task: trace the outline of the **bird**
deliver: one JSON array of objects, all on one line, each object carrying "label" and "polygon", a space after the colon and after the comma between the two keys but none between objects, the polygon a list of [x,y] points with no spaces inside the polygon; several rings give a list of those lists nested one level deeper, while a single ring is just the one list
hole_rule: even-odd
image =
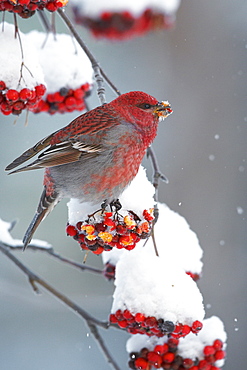
[{"label": "bird", "polygon": [[[159,101],[148,94],[141,91],[132,91],[121,95],[110,102],[97,107],[79,116],[66,126],[54,132],[41,140],[22,154],[6,167],[6,171],[13,170],[9,174],[38,169],[44,169],[43,191],[35,214],[23,238],[23,251],[30,243],[33,235],[40,223],[53,209],[62,198],[76,198],[83,202],[90,202],[95,205],[102,202],[105,206],[117,202],[120,195],[136,175],[147,149],[153,141],[157,134],[158,123],[172,113],[172,109],[168,101]],[[14,169],[31,158],[40,153],[36,160],[18,169]]]}]

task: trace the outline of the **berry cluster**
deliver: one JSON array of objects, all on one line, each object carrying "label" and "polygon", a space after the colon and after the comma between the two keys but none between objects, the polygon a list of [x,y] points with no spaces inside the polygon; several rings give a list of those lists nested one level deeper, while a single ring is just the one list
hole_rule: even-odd
[{"label": "berry cluster", "polygon": [[46,97],[40,101],[37,105],[28,109],[35,113],[46,112],[50,114],[53,114],[57,112],[62,113],[71,112],[76,110],[81,111],[86,109],[85,103],[84,99],[90,94],[91,84],[86,83],[75,90],[69,88],[63,87],[58,91],[54,93],[47,93]]},{"label": "berry cluster", "polygon": [[82,249],[86,250],[90,250],[95,254],[100,254],[104,251],[108,251],[115,247],[119,249],[125,248],[125,249],[130,250],[134,249],[137,243],[140,239],[144,239],[149,236],[151,229],[151,225],[153,218],[151,211],[143,210],[143,221],[132,211],[129,211],[125,217],[116,212],[112,212],[100,211],[93,215],[86,221],[77,223],[76,226],[67,225],[66,231],[69,236],[71,236],[78,241]]},{"label": "berry cluster", "polygon": [[27,109],[31,110],[38,105],[40,101],[46,90],[46,87],[42,84],[36,86],[33,90],[26,88],[24,88],[19,91],[12,89],[7,89],[6,85],[4,81],[0,81],[0,111],[5,115],[13,114],[18,116],[22,111],[23,109]]},{"label": "berry cluster", "polygon": [[46,9],[51,12],[55,11],[59,8],[65,6],[68,2],[68,0],[5,0],[0,3],[0,11],[7,11],[11,12],[16,13],[23,18],[28,18],[32,16],[35,12],[37,10],[41,10]]},{"label": "berry cluster", "polygon": [[180,323],[176,325],[171,321],[166,321],[161,318],[157,319],[156,317],[152,316],[146,316],[142,313],[132,314],[128,309],[122,310],[118,309],[114,314],[111,314],[109,319],[112,324],[118,324],[119,327],[124,328],[131,334],[145,334],[151,336],[161,337],[167,334],[174,338],[184,337],[191,332],[197,334],[202,328],[202,323],[199,321],[194,321],[191,327],[188,325],[184,325]]},{"label": "berry cluster", "polygon": [[222,348],[223,346],[223,342],[217,338],[212,345],[205,345],[203,352],[204,358],[200,360],[198,358],[194,359],[188,358],[184,358],[180,356],[178,350],[179,340],[174,338],[169,338],[166,343],[162,344],[157,344],[152,351],[146,348],[142,348],[139,352],[134,352],[130,353],[129,368],[136,370],[151,370],[152,368],[159,369],[184,370],[188,369],[193,370],[219,370],[219,367],[215,366],[216,361],[221,360],[225,358],[225,352]]},{"label": "berry cluster", "polygon": [[136,17],[128,11],[120,12],[110,12],[112,11],[103,12],[98,19],[87,17],[82,14],[79,7],[73,5],[72,7],[76,23],[81,24],[89,28],[95,37],[105,37],[111,39],[125,39],[144,34],[152,30],[166,28],[170,28],[173,24],[173,17],[157,12],[151,9],[146,10],[138,17]]}]

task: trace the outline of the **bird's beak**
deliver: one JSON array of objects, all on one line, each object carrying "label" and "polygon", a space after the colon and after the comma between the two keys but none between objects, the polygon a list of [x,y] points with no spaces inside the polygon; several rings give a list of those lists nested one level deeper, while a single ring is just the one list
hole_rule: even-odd
[{"label": "bird's beak", "polygon": [[154,113],[159,119],[163,119],[170,115],[173,111],[168,101],[163,101],[158,103],[157,103],[154,109]]}]

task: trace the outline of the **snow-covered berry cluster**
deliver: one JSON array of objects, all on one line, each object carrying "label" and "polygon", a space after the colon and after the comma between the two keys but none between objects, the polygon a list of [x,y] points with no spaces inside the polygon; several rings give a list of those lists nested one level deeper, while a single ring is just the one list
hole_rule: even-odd
[{"label": "snow-covered berry cluster", "polygon": [[0,62],[1,66],[0,75],[0,112],[5,115],[13,114],[18,115],[25,109],[35,113],[46,112],[53,114],[56,112],[64,113],[76,110],[81,111],[86,109],[85,102],[85,98],[89,95],[92,88],[93,80],[93,70],[90,61],[86,55],[81,49],[76,41],[72,39],[69,35],[61,34],[54,35],[33,31],[27,34],[18,31],[20,37],[16,37],[15,26],[5,22],[0,25],[3,31],[0,34],[0,40],[2,52],[0,56]]},{"label": "snow-covered berry cluster", "polygon": [[175,23],[175,13],[179,5],[179,0],[163,0],[162,2],[154,0],[143,0],[136,2],[129,0],[119,0],[112,2],[113,1],[103,0],[97,1],[94,7],[86,0],[71,0],[70,4],[73,11],[75,22],[88,28],[95,37],[102,37],[110,39],[116,39],[120,40],[142,35],[150,31],[165,28],[169,28]]},{"label": "snow-covered berry cluster", "polygon": [[125,329],[132,334],[145,334],[158,337],[163,336],[168,334],[175,338],[185,337],[191,332],[197,334],[202,328],[202,322],[204,315],[204,310],[202,302],[202,297],[196,284],[179,266],[164,264],[163,260],[145,248],[137,247],[130,253],[124,253],[116,265],[115,289],[113,297],[113,303],[110,318],[110,322],[116,324],[120,327]]},{"label": "snow-covered berry cluster", "polygon": [[95,214],[89,217],[87,221],[81,221],[77,222],[76,226],[71,225],[67,225],[66,232],[76,240],[78,241],[82,249],[91,251],[96,254],[100,254],[104,251],[108,251],[115,247],[119,249],[125,248],[125,249],[130,250],[134,249],[137,243],[141,239],[145,239],[149,236],[151,229],[151,224],[153,220],[152,211],[144,210],[142,219],[133,212],[129,210],[125,216],[122,216],[117,212],[113,212],[99,211]]},{"label": "snow-covered berry cluster", "polygon": [[42,69],[38,61],[38,57],[36,51],[28,42],[25,34],[19,32],[22,48],[20,45],[20,41],[18,37],[15,37],[15,26],[5,22],[0,24],[1,29],[0,38],[1,49],[0,60],[1,67],[0,72],[0,112],[5,115],[13,114],[18,115],[25,109],[30,109],[35,107],[44,95],[46,91],[46,88]]},{"label": "snow-covered berry cluster", "polygon": [[37,106],[30,110],[35,113],[46,112],[50,114],[71,112],[76,110],[81,111],[86,109],[85,99],[91,92],[93,80],[93,71],[91,63],[86,55],[75,40],[72,40],[70,35],[64,34],[48,35],[41,32],[33,31],[27,34],[28,41],[35,47],[39,58],[39,62],[44,72],[44,77],[47,88],[47,92]]},{"label": "snow-covered berry cluster", "polygon": [[0,11],[7,11],[12,12],[17,14],[23,18],[28,18],[34,15],[35,11],[37,10],[41,10],[46,9],[51,12],[53,12],[60,8],[64,6],[68,3],[68,0],[4,0],[0,2]]},{"label": "snow-covered berry cluster", "polygon": [[203,321],[203,330],[196,336],[190,334],[184,338],[179,338],[165,337],[159,338],[137,335],[131,337],[128,341],[126,346],[130,357],[128,365],[133,370],[169,369],[174,370],[219,370],[223,365],[226,354],[225,350],[226,346],[226,334],[221,320],[214,316]]}]

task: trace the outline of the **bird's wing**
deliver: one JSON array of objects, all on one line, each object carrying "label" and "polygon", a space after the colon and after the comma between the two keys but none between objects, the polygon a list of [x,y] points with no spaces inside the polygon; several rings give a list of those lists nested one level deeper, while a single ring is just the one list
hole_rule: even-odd
[{"label": "bird's wing", "polygon": [[[65,164],[75,162],[82,156],[86,159],[87,158],[92,157],[96,155],[102,151],[102,147],[98,145],[90,145],[83,143],[79,141],[66,141],[50,146],[49,148],[39,155],[37,159],[33,162],[25,166],[11,172],[10,174],[24,171],[42,168],[56,166]],[[22,163],[25,161],[19,161]]]},{"label": "bird's wing", "polygon": [[5,170],[8,171],[13,169],[17,167],[23,163],[30,159],[42,150],[46,148],[46,147],[50,145],[50,141],[52,140],[54,133],[44,138],[37,143],[31,148],[30,148],[23,153],[6,167]]},{"label": "bird's wing", "polygon": [[119,123],[119,122],[114,112],[109,109],[107,105],[98,107],[78,117],[65,127],[53,133],[40,141],[31,148],[26,151],[4,169],[8,171],[17,167],[30,159],[45,148],[47,148],[44,152],[40,154],[36,160],[30,164],[19,169],[15,170],[9,173],[14,173],[29,170],[60,165],[77,161],[82,155],[85,157],[91,157],[96,155],[104,149],[99,145],[86,144],[87,139],[83,140],[83,136],[92,135],[96,135],[99,131],[107,129]]}]

